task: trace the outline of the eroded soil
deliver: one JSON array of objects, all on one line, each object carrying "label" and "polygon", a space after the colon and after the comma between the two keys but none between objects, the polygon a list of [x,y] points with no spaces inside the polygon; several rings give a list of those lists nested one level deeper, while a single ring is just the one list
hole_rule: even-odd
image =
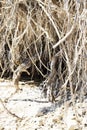
[{"label": "eroded soil", "polygon": [[20,88],[23,89],[15,93],[15,89],[12,83],[12,81],[7,81],[3,79],[1,79],[0,82],[0,130],[87,130],[87,99],[86,99],[82,102],[78,101],[77,104],[76,102],[73,108],[71,104],[70,106],[70,102],[68,101],[60,106],[58,102],[54,103],[51,103],[46,100],[48,99],[43,98],[40,90],[35,84],[34,82],[27,82],[29,83],[20,82]]}]

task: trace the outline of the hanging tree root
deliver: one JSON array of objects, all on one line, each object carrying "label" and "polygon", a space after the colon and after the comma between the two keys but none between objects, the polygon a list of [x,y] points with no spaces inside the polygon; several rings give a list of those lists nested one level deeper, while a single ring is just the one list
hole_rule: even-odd
[{"label": "hanging tree root", "polygon": [[34,64],[37,60],[36,55],[30,59],[32,59],[32,62],[29,58],[24,60],[26,61],[21,64],[19,64],[19,65],[15,71],[14,70],[13,77],[13,83],[16,89],[16,90],[20,90],[19,86],[19,82],[22,72],[26,72],[29,76],[31,74],[26,70],[31,67],[33,61]]},{"label": "hanging tree root", "polygon": [[27,71],[27,67],[28,69],[31,65],[31,62],[29,62],[25,63],[27,62],[20,64],[14,72],[13,75],[13,83],[16,89],[17,90],[21,89],[19,87],[19,82],[22,72],[26,72],[29,76],[31,74]]},{"label": "hanging tree root", "polygon": [[50,64],[51,71],[49,75],[46,80],[46,82],[43,87],[44,87],[43,90],[43,94],[45,92],[47,96],[47,98],[50,102],[54,102],[55,100],[54,91],[56,84],[57,78],[57,74],[56,65],[58,57],[54,55],[51,61],[51,66]]}]

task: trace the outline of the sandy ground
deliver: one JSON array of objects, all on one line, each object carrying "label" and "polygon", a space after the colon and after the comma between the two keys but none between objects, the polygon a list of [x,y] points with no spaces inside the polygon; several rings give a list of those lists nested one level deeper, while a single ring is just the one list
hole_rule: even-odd
[{"label": "sandy ground", "polygon": [[80,102],[75,103],[74,107],[73,108],[71,104],[70,106],[70,102],[63,103],[59,108],[59,106],[58,102],[54,103],[51,103],[46,100],[48,99],[42,98],[41,90],[33,83],[26,83],[20,82],[20,88],[22,88],[22,91],[15,92],[15,89],[11,81],[7,81],[2,79],[1,81],[0,79],[0,130],[87,130],[87,99],[85,99],[82,103]]}]

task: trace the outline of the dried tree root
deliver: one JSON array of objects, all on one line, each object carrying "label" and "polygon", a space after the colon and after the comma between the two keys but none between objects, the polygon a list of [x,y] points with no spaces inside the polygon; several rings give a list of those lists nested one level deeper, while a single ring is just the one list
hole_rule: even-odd
[{"label": "dried tree root", "polygon": [[[13,83],[16,89],[16,90],[20,90],[19,86],[19,82],[22,72],[26,72],[29,76],[31,74],[27,71],[28,67],[29,69],[32,64],[32,62],[35,63],[37,60],[36,56],[32,57],[31,59],[29,58],[25,59],[25,61],[17,67],[18,68],[14,71],[13,76]],[[32,61],[31,61],[31,60],[32,60]]]},{"label": "dried tree root", "polygon": [[17,91],[18,90],[20,89],[19,86],[19,81],[21,74],[20,72],[16,73],[17,72],[14,72],[13,79],[13,83]]},{"label": "dried tree root", "polygon": [[22,63],[22,64],[18,66],[16,70],[14,71],[13,76],[13,80],[14,86],[16,87],[16,91],[17,90],[21,89],[19,87],[19,82],[21,75],[22,72],[27,72],[28,76],[29,75],[31,74],[27,71],[27,67],[28,69],[31,65],[31,62],[30,61],[28,62]]},{"label": "dried tree root", "polygon": [[57,78],[57,73],[56,68],[57,58],[59,57],[55,56],[52,58],[51,65],[51,72],[49,76],[48,76],[47,89],[48,87],[47,93],[47,97],[49,101],[54,102],[55,100],[55,98],[53,92],[53,88],[55,87]]},{"label": "dried tree root", "polygon": [[14,117],[16,117],[18,119],[22,120],[22,118],[21,118],[14,113],[13,113],[9,110],[7,108],[2,100],[0,98],[0,101],[3,107],[8,113]]}]

